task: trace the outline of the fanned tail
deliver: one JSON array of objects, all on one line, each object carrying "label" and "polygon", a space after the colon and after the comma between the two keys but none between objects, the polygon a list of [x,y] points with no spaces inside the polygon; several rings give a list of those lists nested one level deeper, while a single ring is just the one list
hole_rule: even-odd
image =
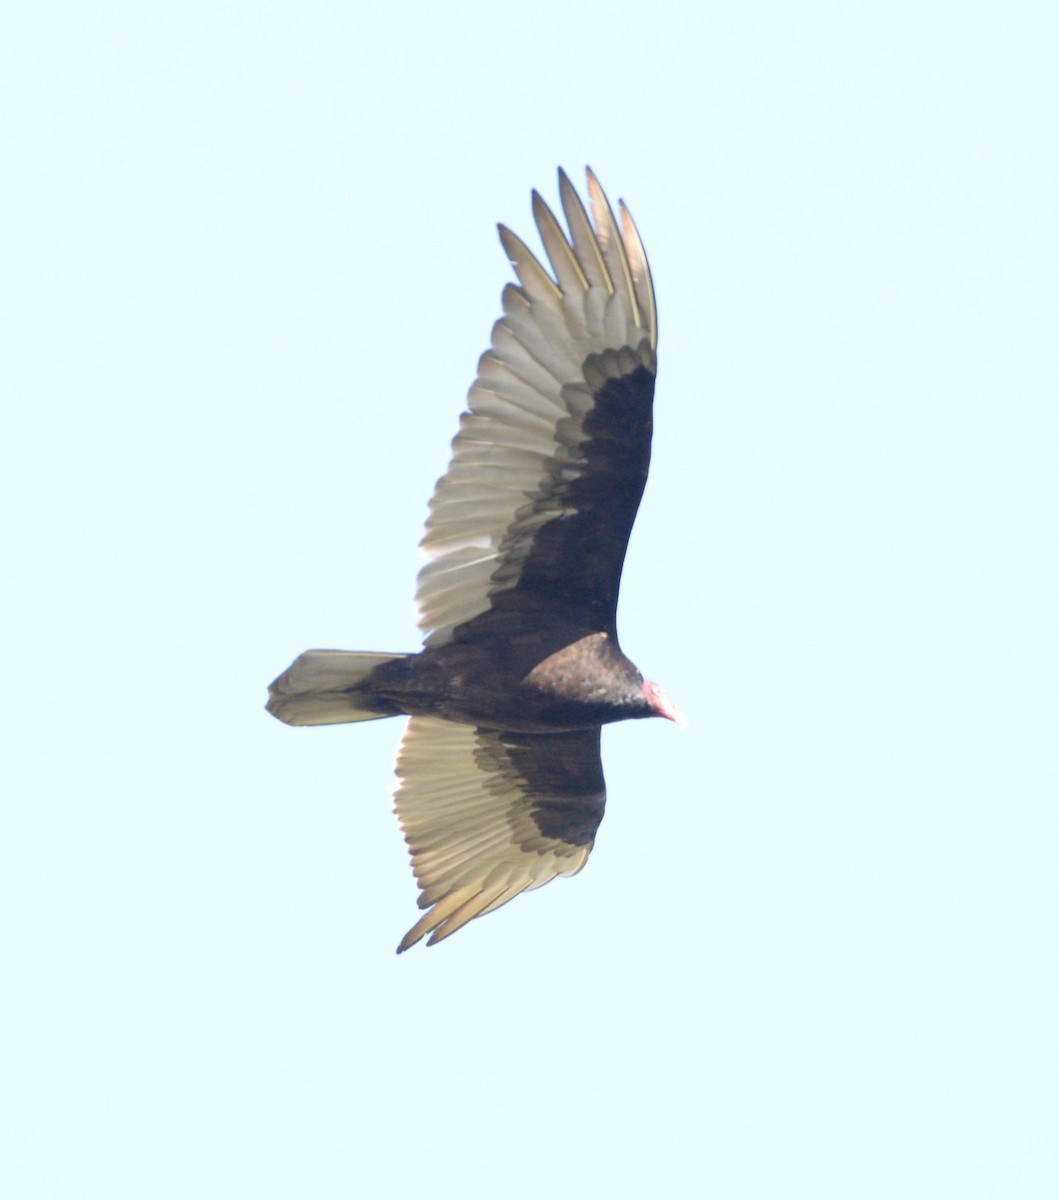
[{"label": "fanned tail", "polygon": [[384,702],[373,703],[370,686],[364,686],[375,669],[385,663],[410,656],[405,654],[319,650],[309,650],[300,655],[270,686],[266,708],[273,716],[290,725],[307,726],[360,722],[395,715],[394,707]]}]

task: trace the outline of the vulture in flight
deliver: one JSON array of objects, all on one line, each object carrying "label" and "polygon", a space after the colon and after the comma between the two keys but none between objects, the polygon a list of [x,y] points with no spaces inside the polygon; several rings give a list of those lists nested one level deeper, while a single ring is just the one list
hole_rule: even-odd
[{"label": "vulture in flight", "polygon": [[587,172],[588,211],[562,170],[558,187],[568,234],[536,191],[531,203],[551,272],[502,224],[499,235],[519,282],[502,290],[503,315],[495,324],[452,445],[451,461],[430,502],[416,593],[424,649],[411,654],[308,650],[271,684],[267,711],[290,725],[322,725],[408,715],[396,762],[395,811],[408,846],[423,915],[400,942],[399,954],[429,934],[430,945],[521,894],[584,867],[604,812],[605,788],[600,755],[601,726],[619,720],[660,716],[683,724],[683,715],[658,685],[645,679],[618,646],[615,610],[627,544],[649,470],[657,337],[656,303],[647,258],[629,211],[619,203],[620,225],[593,173]]}]

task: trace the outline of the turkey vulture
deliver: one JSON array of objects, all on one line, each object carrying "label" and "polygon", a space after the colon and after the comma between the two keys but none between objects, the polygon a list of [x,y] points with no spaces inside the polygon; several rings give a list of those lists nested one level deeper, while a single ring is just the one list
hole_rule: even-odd
[{"label": "turkey vulture", "polygon": [[321,725],[409,715],[396,763],[395,811],[409,849],[424,914],[397,946],[400,954],[428,934],[431,945],[522,893],[583,868],[604,812],[605,790],[600,754],[601,725],[625,719],[660,716],[683,724],[683,716],[661,688],[644,678],[617,644],[616,607],[623,560],[649,468],[658,320],[650,271],[638,231],[622,202],[620,228],[596,177],[586,172],[592,220],[564,172],[559,171],[559,190],[569,236],[536,191],[532,211],[555,278],[503,224],[498,233],[520,283],[509,284],[452,446],[451,461],[430,502],[416,595],[425,647],[414,655],[308,650],[271,684],[267,711],[290,725]]}]

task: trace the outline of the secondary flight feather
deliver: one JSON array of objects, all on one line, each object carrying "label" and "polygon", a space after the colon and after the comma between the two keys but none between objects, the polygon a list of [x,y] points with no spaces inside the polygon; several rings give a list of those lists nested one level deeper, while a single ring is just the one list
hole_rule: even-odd
[{"label": "secondary flight feather", "polygon": [[494,327],[454,441],[449,469],[436,485],[421,546],[427,557],[415,591],[424,647],[417,655],[307,650],[270,686],[269,712],[291,725],[331,724],[408,715],[396,765],[395,809],[409,849],[423,915],[397,946],[399,954],[428,934],[431,945],[520,894],[584,867],[604,812],[605,788],[600,755],[600,726],[620,720],[659,716],[683,723],[683,716],[661,688],[644,678],[617,644],[616,609],[623,561],[649,468],[658,319],[650,271],[639,234],[623,203],[617,220],[593,173],[586,172],[590,214],[562,170],[558,186],[568,234],[536,191],[531,204],[550,272],[514,233],[500,225],[500,239],[519,280],[502,291],[503,314]]}]

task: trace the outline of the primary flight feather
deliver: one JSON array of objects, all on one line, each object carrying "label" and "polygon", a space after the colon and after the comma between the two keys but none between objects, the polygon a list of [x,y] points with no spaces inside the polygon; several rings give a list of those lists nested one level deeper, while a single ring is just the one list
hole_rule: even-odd
[{"label": "primary flight feather", "polygon": [[428,561],[419,573],[416,596],[425,646],[417,655],[308,650],[271,684],[268,711],[291,725],[331,724],[409,715],[396,766],[395,810],[408,845],[424,914],[400,942],[399,954],[429,934],[430,945],[521,893],[580,870],[588,858],[606,803],[599,742],[603,723],[658,715],[683,724],[683,716],[658,685],[646,680],[618,647],[616,609],[623,560],[649,468],[658,323],[651,274],[638,232],[623,203],[618,223],[592,171],[586,172],[591,217],[562,170],[558,188],[569,235],[535,191],[531,205],[551,271],[504,225],[499,235],[520,283],[504,287],[502,308],[452,444],[451,465],[434,490],[422,545]]}]

